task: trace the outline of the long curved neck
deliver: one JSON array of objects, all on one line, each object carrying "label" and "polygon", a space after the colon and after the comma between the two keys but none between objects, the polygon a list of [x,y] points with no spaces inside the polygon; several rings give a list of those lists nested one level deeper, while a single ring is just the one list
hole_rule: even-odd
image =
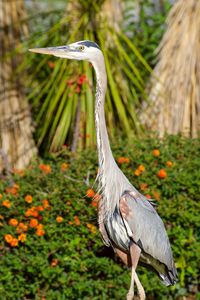
[{"label": "long curved neck", "polygon": [[106,127],[104,107],[105,97],[107,85],[107,77],[104,60],[103,54],[97,59],[99,60],[92,63],[95,69],[97,80],[96,96],[95,105],[95,121],[96,127],[97,143],[99,163],[99,170],[97,178],[99,183],[100,192],[102,196],[99,207],[99,223],[103,222],[106,218],[112,215],[115,209],[119,204],[120,197],[125,190],[129,190],[133,188],[127,179],[117,165],[113,157],[111,150],[107,131]]},{"label": "long curved neck", "polygon": [[104,60],[103,55],[99,58],[99,60],[94,62],[93,65],[96,73],[97,81],[96,91],[95,108],[95,123],[96,127],[97,143],[100,173],[102,173],[105,169],[107,162],[115,164],[113,156],[111,150],[107,131],[106,127],[105,114],[104,107],[106,90],[107,88],[107,77]]}]

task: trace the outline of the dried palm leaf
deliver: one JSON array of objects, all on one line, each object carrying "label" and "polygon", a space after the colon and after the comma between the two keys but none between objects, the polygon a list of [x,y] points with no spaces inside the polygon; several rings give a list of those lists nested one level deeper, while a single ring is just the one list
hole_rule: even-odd
[{"label": "dried palm leaf", "polygon": [[140,117],[143,123],[150,129],[158,132],[161,137],[166,133],[172,134],[176,134],[180,133],[186,136],[196,137],[200,129],[200,37],[200,1],[192,0],[188,1],[182,0],[178,0],[174,5],[171,10],[167,20],[167,29],[165,33],[158,49],[158,62],[154,70],[149,86],[149,90],[150,104],[144,103],[143,107],[143,111]]}]

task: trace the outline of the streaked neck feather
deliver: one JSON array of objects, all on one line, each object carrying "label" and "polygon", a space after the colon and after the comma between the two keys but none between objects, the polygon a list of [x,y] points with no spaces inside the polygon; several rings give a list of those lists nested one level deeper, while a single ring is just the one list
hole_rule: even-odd
[{"label": "streaked neck feather", "polygon": [[102,54],[102,60],[93,64],[96,72],[97,80],[96,96],[95,105],[95,121],[96,127],[97,143],[99,163],[99,169],[97,179],[99,186],[99,192],[101,195],[100,206],[99,223],[103,222],[104,220],[112,215],[116,207],[119,206],[119,201],[121,196],[125,190],[133,189],[132,186],[128,180],[119,168],[116,163],[113,157],[111,150],[107,131],[106,127],[104,107],[106,89],[107,85],[107,77],[105,67],[104,59]]}]

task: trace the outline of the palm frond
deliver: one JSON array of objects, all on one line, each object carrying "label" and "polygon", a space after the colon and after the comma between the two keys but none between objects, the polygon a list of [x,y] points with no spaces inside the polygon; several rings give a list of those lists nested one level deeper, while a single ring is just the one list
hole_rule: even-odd
[{"label": "palm frond", "polygon": [[[141,132],[141,128],[137,119],[136,111],[140,105],[138,93],[145,98],[145,84],[142,78],[141,73],[136,64],[131,61],[128,53],[133,51],[138,60],[150,72],[150,68],[134,45],[132,41],[121,32],[110,27],[105,19],[100,22],[99,19],[101,15],[96,4],[78,0],[76,1],[71,1],[66,11],[72,11],[71,15],[64,16],[61,20],[40,37],[39,41],[36,45],[32,38],[30,47],[45,47],[53,45],[65,44],[82,39],[88,39],[95,40],[100,46],[104,53],[108,77],[108,89],[106,99],[106,115],[108,130],[111,136],[118,130],[123,130],[126,136],[130,136]],[[33,88],[29,96],[29,100],[35,112],[37,127],[36,138],[39,144],[44,150],[57,151],[65,143],[72,144],[73,138],[73,131],[76,125],[76,114],[79,97],[81,100],[81,111],[79,123],[79,147],[87,147],[95,144],[94,113],[94,91],[93,87],[95,82],[94,72],[88,63],[79,63],[72,61],[67,61],[50,58],[52,69],[48,66],[49,62],[46,57],[29,55],[29,70],[33,70],[32,81],[26,83]],[[87,79],[82,86],[78,86],[77,81],[81,74],[85,74]],[[71,8],[78,5],[79,9],[78,11]],[[70,27],[70,31],[65,29]],[[93,16],[92,21],[90,13]],[[69,84],[72,80],[73,84]]]}]

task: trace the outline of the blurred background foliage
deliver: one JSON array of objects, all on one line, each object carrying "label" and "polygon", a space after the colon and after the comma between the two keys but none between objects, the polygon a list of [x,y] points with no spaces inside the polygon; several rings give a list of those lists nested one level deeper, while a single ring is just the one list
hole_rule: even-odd
[{"label": "blurred background foliage", "polygon": [[[95,133],[93,113],[94,109],[94,87],[95,83],[94,72],[88,63],[56,59],[52,57],[31,54],[27,53],[27,48],[44,47],[55,45],[63,45],[75,41],[85,39],[95,40],[100,46],[104,53],[108,77],[108,89],[106,97],[106,115],[108,131],[112,139],[119,131],[129,137],[143,133],[138,118],[138,111],[141,105],[141,99],[147,99],[145,92],[145,81],[149,76],[151,72],[150,66],[154,65],[154,50],[158,44],[164,28],[163,22],[170,5],[166,0],[161,11],[151,0],[139,2],[139,15],[134,19],[136,1],[85,1],[77,0],[75,1],[66,1],[62,8],[57,4],[54,10],[38,13],[38,5],[35,1],[37,13],[33,14],[29,20],[30,30],[30,37],[23,42],[24,60],[20,68],[24,73],[24,69],[30,74],[25,81],[29,101],[32,107],[33,115],[36,125],[35,137],[38,145],[42,151],[58,151],[63,144],[69,144],[74,152],[76,148],[84,148],[95,144]],[[129,8],[132,2],[132,10]],[[32,6],[28,10],[32,12]]]}]

